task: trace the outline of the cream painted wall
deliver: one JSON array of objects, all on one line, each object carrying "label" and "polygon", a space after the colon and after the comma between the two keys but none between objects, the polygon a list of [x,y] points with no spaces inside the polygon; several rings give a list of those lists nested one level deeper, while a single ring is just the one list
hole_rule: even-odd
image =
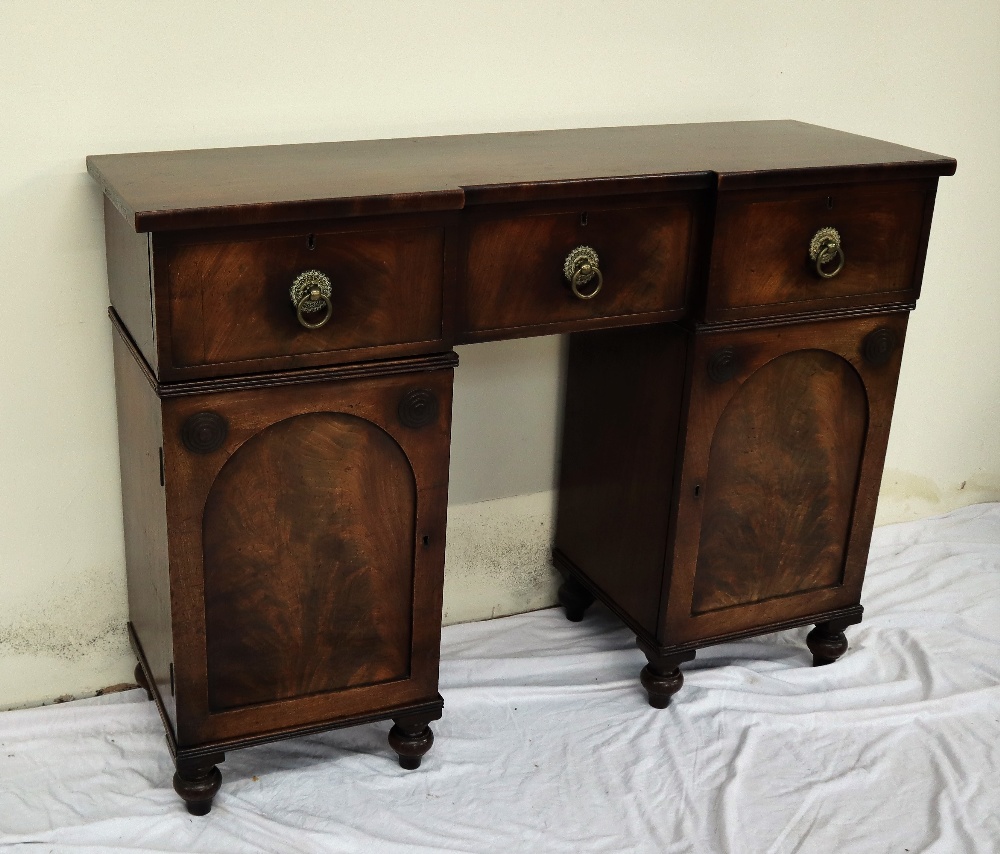
[{"label": "cream painted wall", "polygon": [[[958,157],[958,176],[942,181],[925,276],[925,295],[911,323],[879,519],[913,518],[1000,495],[1000,305],[994,240],[1000,201],[1000,3],[862,0],[811,5],[797,0],[670,2],[443,2],[91,2],[0,0],[0,574],[0,707],[33,704],[129,681],[132,666],[122,630],[126,616],[116,437],[100,198],[83,165],[89,153],[583,126],[792,117]],[[560,375],[559,338],[462,349],[456,389],[454,461],[446,613],[454,621],[543,605],[552,600],[552,579],[543,561],[549,532]]]}]

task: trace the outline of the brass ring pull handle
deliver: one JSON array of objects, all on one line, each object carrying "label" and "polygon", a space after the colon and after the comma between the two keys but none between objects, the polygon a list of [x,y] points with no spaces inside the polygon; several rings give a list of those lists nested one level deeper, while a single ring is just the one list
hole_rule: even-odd
[{"label": "brass ring pull handle", "polygon": [[[332,318],[333,308],[331,300],[332,286],[330,279],[318,270],[308,270],[296,277],[290,289],[291,300],[295,308],[298,321],[305,329],[317,329],[322,327]],[[318,321],[309,321],[305,316],[323,311]]]},{"label": "brass ring pull handle", "polygon": [[[564,263],[563,272],[570,285],[573,295],[579,299],[586,300],[593,299],[600,291],[603,285],[603,277],[598,265],[600,261],[595,250],[587,246],[579,246],[569,253]],[[596,284],[587,291],[582,291],[581,287],[588,285],[596,276]]]},{"label": "brass ring pull handle", "polygon": [[[809,258],[814,261],[817,274],[822,278],[829,279],[839,274],[845,265],[845,256],[841,244],[841,239],[838,231],[831,227],[824,227],[817,231],[811,239],[809,249]],[[831,262],[835,262],[834,266],[830,269]]]}]

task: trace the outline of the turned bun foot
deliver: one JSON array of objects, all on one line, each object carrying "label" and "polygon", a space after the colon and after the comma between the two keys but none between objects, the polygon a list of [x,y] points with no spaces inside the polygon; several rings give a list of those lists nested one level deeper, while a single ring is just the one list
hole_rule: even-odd
[{"label": "turned bun foot", "polygon": [[396,719],[388,737],[389,744],[398,756],[400,766],[407,770],[414,770],[420,767],[422,756],[429,751],[434,741],[433,733],[426,720],[418,720]]},{"label": "turned bun foot", "polygon": [[141,664],[137,663],[134,672],[134,678],[139,687],[145,690],[148,700],[152,701],[154,699],[150,684],[146,677],[145,673],[142,668]]},{"label": "turned bun foot", "polygon": [[650,706],[659,709],[667,708],[673,695],[677,693],[683,685],[683,676],[679,666],[683,662],[693,660],[696,654],[694,650],[669,653],[662,653],[655,649],[646,645],[641,639],[637,639],[637,644],[646,656],[648,663],[641,672],[640,681],[647,693]]},{"label": "turned bun foot", "polygon": [[586,610],[594,602],[594,597],[591,593],[572,577],[567,576],[558,591],[558,600],[565,610],[567,619],[574,622],[581,622]]},{"label": "turned bun foot", "polygon": [[671,672],[662,673],[653,669],[651,665],[647,665],[641,671],[640,680],[648,695],[649,704],[654,708],[663,709],[668,707],[671,697],[680,690],[683,685],[683,676],[679,667],[675,667]]},{"label": "turned bun foot", "polygon": [[189,813],[196,816],[203,816],[210,812],[213,800],[221,785],[222,776],[215,764],[216,761],[222,761],[224,757],[220,755],[196,760],[177,760],[177,769],[173,779],[173,786],[178,795],[184,800]]},{"label": "turned bun foot", "polygon": [[806,642],[808,647],[813,656],[813,666],[821,666],[833,663],[841,657],[848,649],[848,641],[840,626],[830,623],[820,623],[807,635]]}]

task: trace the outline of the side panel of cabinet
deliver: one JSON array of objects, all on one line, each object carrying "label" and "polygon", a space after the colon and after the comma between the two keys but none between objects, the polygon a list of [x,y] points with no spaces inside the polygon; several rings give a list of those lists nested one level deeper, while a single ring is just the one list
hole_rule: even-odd
[{"label": "side panel of cabinet", "polygon": [[446,369],[413,374],[207,394],[167,400],[164,409],[168,512],[172,523],[171,558],[178,707],[178,741],[183,745],[264,734],[396,708],[436,699],[446,510],[452,371]]},{"label": "side panel of cabinet", "polygon": [[668,589],[660,641],[668,645],[715,638],[856,605],[860,597],[897,382],[907,315],[899,314],[728,332],[693,333],[690,367],[688,412]]},{"label": "side panel of cabinet", "polygon": [[656,632],[685,370],[686,335],[672,324],[577,334],[571,337],[564,418],[555,543],[557,561],[568,562],[634,630],[653,638]]},{"label": "side panel of cabinet", "polygon": [[163,438],[160,402],[133,355],[119,333],[115,331],[113,338],[121,476],[124,538],[130,620],[169,718],[176,725],[176,718],[170,671],[173,653],[166,503],[160,455]]},{"label": "side panel of cabinet", "polygon": [[149,235],[135,232],[106,196],[104,200],[104,215],[109,293],[113,308],[148,364],[157,367],[154,312],[149,250]]}]

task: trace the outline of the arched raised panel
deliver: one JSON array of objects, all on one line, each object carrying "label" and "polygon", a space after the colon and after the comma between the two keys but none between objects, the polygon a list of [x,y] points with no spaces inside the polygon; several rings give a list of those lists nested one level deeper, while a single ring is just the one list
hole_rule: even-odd
[{"label": "arched raised panel", "polygon": [[392,437],[370,422],[350,415],[325,412],[299,415],[269,426],[245,442],[224,465],[213,485],[204,509],[203,537],[209,707],[217,711],[406,678],[410,667],[416,491],[414,475],[406,455]]},{"label": "arched raised panel", "polygon": [[787,353],[766,363],[748,378],[730,400],[716,426],[711,446],[691,613],[698,614],[838,585],[843,581],[844,560],[868,422],[867,396],[861,378],[849,362],[830,351],[811,349]]}]

